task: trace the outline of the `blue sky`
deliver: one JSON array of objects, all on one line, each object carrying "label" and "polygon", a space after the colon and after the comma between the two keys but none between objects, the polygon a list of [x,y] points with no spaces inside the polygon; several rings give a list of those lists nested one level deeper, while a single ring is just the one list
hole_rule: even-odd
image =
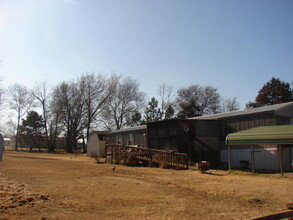
[{"label": "blue sky", "polygon": [[0,0],[0,74],[4,79],[3,84],[7,86],[16,82],[32,87],[36,81],[48,81],[51,85],[55,85],[64,80],[71,80],[87,72],[92,72],[109,74],[113,71],[129,76],[139,81],[141,90],[147,93],[148,97],[156,95],[156,91],[159,84],[164,83],[171,85],[176,89],[194,84],[215,86],[223,97],[236,97],[243,108],[247,102],[253,101],[259,89],[272,77],[279,77],[282,81],[293,82],[293,1],[289,0],[182,0],[103,0],[12,0]]}]

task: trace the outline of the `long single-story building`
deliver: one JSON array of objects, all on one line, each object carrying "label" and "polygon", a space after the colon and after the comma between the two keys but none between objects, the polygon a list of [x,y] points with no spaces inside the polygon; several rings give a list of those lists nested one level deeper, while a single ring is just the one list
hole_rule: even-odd
[{"label": "long single-story building", "polygon": [[[228,165],[228,148],[225,141],[228,134],[262,126],[286,125],[293,124],[293,102],[284,103],[256,108],[240,110],[236,111],[202,116],[186,119],[173,119],[154,122],[144,125],[127,128],[110,132],[107,135],[107,142],[110,144],[119,144],[146,147],[163,150],[170,150],[188,154],[191,161],[196,162],[204,160],[210,161],[212,165],[217,165],[221,164]],[[264,144],[254,145],[255,155],[257,159],[255,165],[255,169],[265,169],[276,170],[280,168],[277,154],[278,146],[275,144]],[[234,146],[231,150],[232,159],[231,168],[237,168],[241,167],[240,161],[248,161],[249,168],[251,165],[251,146],[240,145]],[[284,156],[284,170],[292,169],[289,159],[289,146],[282,148]]]}]

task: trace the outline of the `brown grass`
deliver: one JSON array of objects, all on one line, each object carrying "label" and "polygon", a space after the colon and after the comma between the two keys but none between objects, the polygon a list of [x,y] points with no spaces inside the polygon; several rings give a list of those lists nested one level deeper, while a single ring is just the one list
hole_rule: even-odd
[{"label": "brown grass", "polygon": [[0,219],[145,219],[245,219],[284,210],[286,203],[293,202],[293,177],[292,173],[282,177],[278,174],[251,175],[247,173],[230,174],[224,171],[214,170],[204,174],[194,170],[187,170],[181,171],[156,168],[145,168],[129,167],[116,165],[116,172],[112,171],[113,164],[96,164],[96,161],[83,155],[34,153],[6,151],[3,160],[0,164]]}]

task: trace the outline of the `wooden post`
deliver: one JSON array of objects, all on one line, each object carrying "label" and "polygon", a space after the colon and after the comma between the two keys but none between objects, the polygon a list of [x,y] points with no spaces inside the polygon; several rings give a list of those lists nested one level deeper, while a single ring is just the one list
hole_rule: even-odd
[{"label": "wooden post", "polygon": [[292,149],[291,151],[292,146],[290,145],[288,146],[289,150],[289,160],[290,166],[289,164],[290,168],[290,172],[291,171],[293,170],[292,163],[292,155],[291,157],[292,153]]},{"label": "wooden post", "polygon": [[283,170],[283,164],[282,149],[282,145],[276,145],[278,146],[279,158],[280,168],[280,172],[282,176],[284,175]]},{"label": "wooden post", "polygon": [[113,163],[113,159],[114,151],[114,146],[111,146],[111,165]]},{"label": "wooden post", "polygon": [[229,172],[231,169],[231,148],[229,144],[228,146],[228,166]]},{"label": "wooden post", "polygon": [[251,148],[251,165],[252,173],[256,172],[255,171],[255,167],[254,154],[254,145],[252,145]]}]

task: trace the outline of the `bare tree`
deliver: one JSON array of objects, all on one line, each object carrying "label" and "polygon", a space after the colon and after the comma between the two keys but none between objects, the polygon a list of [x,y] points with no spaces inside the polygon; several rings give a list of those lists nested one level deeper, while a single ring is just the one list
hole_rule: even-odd
[{"label": "bare tree", "polygon": [[79,81],[85,89],[83,94],[84,96],[85,105],[86,127],[86,139],[89,135],[91,130],[94,123],[98,118],[103,108],[102,108],[111,94],[111,88],[109,84],[108,85],[107,80],[103,75],[99,74],[86,74],[81,77]]},{"label": "bare tree", "polygon": [[13,137],[11,136],[15,135],[16,128],[16,124],[14,120],[10,117],[9,118],[7,121],[3,122],[1,122],[1,133],[2,131],[5,135],[5,137]]},{"label": "bare tree", "polygon": [[54,150],[50,147],[47,122],[48,118],[48,113],[47,104],[51,94],[51,91],[45,81],[41,83],[37,83],[35,87],[34,88],[32,93],[36,100],[38,101],[42,108],[43,118],[44,122],[45,134],[47,142],[47,146],[49,150],[50,151]]},{"label": "bare tree", "polygon": [[56,148],[56,142],[59,135],[61,134],[62,130],[62,125],[60,121],[61,111],[62,113],[62,107],[55,104],[59,101],[57,99],[58,97],[52,95],[49,106],[48,107],[48,112],[47,117],[49,141],[50,151],[54,151]]},{"label": "bare tree", "polygon": [[8,89],[8,95],[9,97],[8,102],[10,109],[16,111],[17,115],[16,137],[15,146],[15,150],[18,150],[18,138],[19,130],[20,120],[35,103],[34,102],[34,98],[31,92],[26,86],[19,84],[12,84]]},{"label": "bare tree", "polygon": [[84,93],[85,89],[83,84],[78,83],[73,81],[68,83],[64,82],[60,84],[54,89],[53,94],[53,100],[52,104],[56,110],[60,113],[59,120],[65,133],[66,143],[66,148],[67,152],[72,152],[75,147],[76,147],[78,138],[82,131],[85,127],[85,117],[84,119],[85,112],[85,108]]},{"label": "bare tree", "polygon": [[240,106],[238,101],[237,101],[236,97],[232,98],[225,98],[222,100],[221,107],[221,111],[223,112],[227,112],[239,110],[239,106]]},{"label": "bare tree", "polygon": [[141,110],[144,106],[145,100],[145,94],[139,91],[139,86],[138,82],[134,80],[129,77],[123,78],[122,76],[112,75],[109,82],[112,86],[112,92],[104,108],[102,121],[106,127],[106,128],[110,130],[114,128],[119,129],[123,128],[131,118],[135,114]]},{"label": "bare tree", "polygon": [[196,116],[210,114],[219,112],[220,108],[220,96],[216,88],[210,86],[202,87],[198,85],[192,85],[188,87],[180,89],[177,92],[177,96],[175,102],[177,106],[178,115],[177,116],[181,118],[194,117]]},{"label": "bare tree", "polygon": [[[4,107],[4,100],[3,96],[4,92],[3,84],[2,83],[3,79],[4,78],[0,77],[0,111],[2,111]],[[0,59],[0,63],[1,65],[1,61]]]},{"label": "bare tree", "polygon": [[175,96],[174,91],[174,87],[168,85],[164,83],[159,85],[157,93],[160,98],[160,103],[161,107],[160,107],[162,115],[164,116],[168,107],[168,106],[172,105],[173,100]]}]

